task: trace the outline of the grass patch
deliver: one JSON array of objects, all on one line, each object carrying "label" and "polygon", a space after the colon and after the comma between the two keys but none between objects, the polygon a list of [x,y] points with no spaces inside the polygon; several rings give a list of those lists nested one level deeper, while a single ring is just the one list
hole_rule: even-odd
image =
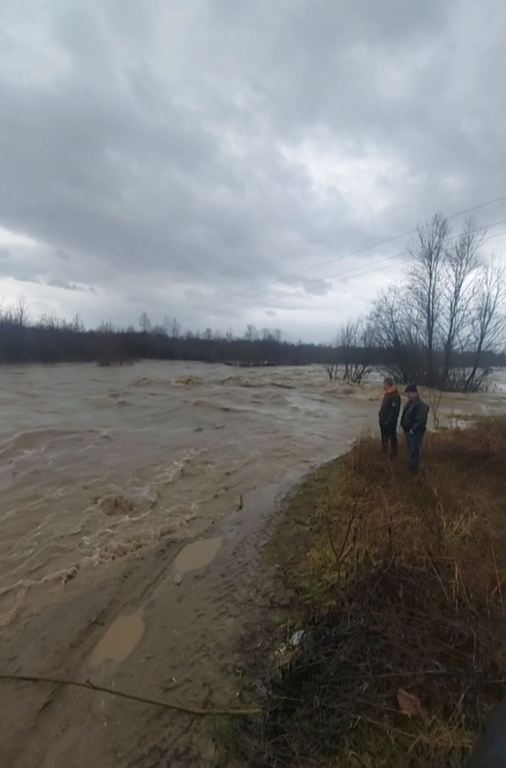
[{"label": "grass patch", "polygon": [[[286,629],[276,632],[268,659],[256,660],[255,675],[261,680],[263,720],[225,726],[226,760],[254,768],[308,767],[373,768],[458,768],[464,762],[491,709],[506,694],[506,612],[506,418],[479,420],[467,429],[428,434],[424,450],[422,474],[414,477],[408,472],[402,451],[395,465],[380,455],[376,439],[363,439],[345,457],[320,469],[288,499],[280,525],[267,551],[266,562],[275,572],[291,602],[281,613]],[[284,654],[278,650],[295,628],[305,630],[300,646]]]}]

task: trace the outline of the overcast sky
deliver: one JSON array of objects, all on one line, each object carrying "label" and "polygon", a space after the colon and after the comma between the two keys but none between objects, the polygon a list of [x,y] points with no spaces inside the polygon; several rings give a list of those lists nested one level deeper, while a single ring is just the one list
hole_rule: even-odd
[{"label": "overcast sky", "polygon": [[[6,302],[24,293],[34,314],[53,311],[69,317],[78,312],[89,325],[106,319],[122,325],[136,324],[143,309],[155,324],[166,315],[193,329],[210,327],[241,332],[247,324],[281,329],[288,338],[327,341],[341,322],[361,312],[382,285],[403,275],[399,255],[410,241],[408,236],[374,247],[377,243],[407,232],[439,210],[447,216],[506,194],[506,3],[497,0],[169,0],[0,0],[0,294]],[[478,226],[506,220],[505,200],[476,210]],[[506,236],[495,236],[485,246],[505,258]],[[506,223],[489,229],[490,236],[506,231]]]}]

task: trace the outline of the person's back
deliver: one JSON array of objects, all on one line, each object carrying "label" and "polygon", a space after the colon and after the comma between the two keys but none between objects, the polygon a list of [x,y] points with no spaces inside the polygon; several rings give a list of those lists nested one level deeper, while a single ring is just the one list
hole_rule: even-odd
[{"label": "person's back", "polygon": [[409,466],[413,472],[417,472],[420,468],[421,454],[421,449],[424,435],[427,429],[427,425],[429,410],[429,406],[420,398],[416,384],[409,384],[405,390],[408,400],[404,407],[401,419],[401,428],[403,429],[410,454]]}]

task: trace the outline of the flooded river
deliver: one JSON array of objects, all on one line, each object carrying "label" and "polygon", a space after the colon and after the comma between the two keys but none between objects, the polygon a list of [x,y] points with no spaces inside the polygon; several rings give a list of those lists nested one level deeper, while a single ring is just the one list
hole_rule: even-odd
[{"label": "flooded river", "polygon": [[0,409],[3,421],[0,450],[0,625],[12,620],[26,598],[29,586],[62,584],[80,572],[129,555],[164,538],[181,539],[197,536],[213,521],[240,505],[242,496],[262,484],[273,482],[340,451],[375,410],[364,394],[352,402],[336,395],[318,368],[252,370],[237,372],[229,367],[179,363],[147,363],[131,367],[102,369],[91,366],[0,368]]},{"label": "flooded river", "polygon": [[[0,673],[83,680],[158,698],[163,696],[207,707],[209,690],[214,690],[213,701],[229,702],[234,696],[234,655],[238,637],[253,621],[257,626],[269,602],[254,590],[260,556],[271,529],[275,499],[308,468],[343,452],[360,433],[376,427],[381,382],[360,387],[329,381],[322,368],[237,369],[216,365],[146,362],[132,367],[58,366],[0,367]],[[181,718],[108,695],[61,686],[0,681],[0,763],[15,768],[142,768],[187,766],[184,749],[196,749],[193,730],[183,750]],[[441,405],[440,423],[457,422],[463,414],[505,412],[506,392],[469,397],[446,397]],[[199,750],[210,746],[203,734]]]},{"label": "flooded river", "polygon": [[[269,484],[341,452],[360,430],[374,425],[380,391],[373,384],[361,389],[329,381],[321,368],[240,369],[194,363],[145,363],[133,367],[109,368],[78,366],[0,368],[0,410],[2,417],[0,455],[0,626],[13,620],[26,601],[29,588],[64,584],[79,573],[133,554],[165,537],[175,540],[197,537],[212,523],[241,505],[244,495],[263,484]],[[490,405],[500,407],[504,394],[485,398]],[[43,589],[36,589],[38,601],[45,599]]]}]

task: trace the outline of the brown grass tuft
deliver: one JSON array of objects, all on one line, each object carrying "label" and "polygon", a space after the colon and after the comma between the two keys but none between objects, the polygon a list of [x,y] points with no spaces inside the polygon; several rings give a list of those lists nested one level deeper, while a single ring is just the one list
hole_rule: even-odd
[{"label": "brown grass tuft", "polygon": [[[315,766],[390,768],[450,768],[462,765],[489,711],[506,694],[506,613],[506,419],[480,420],[467,429],[427,434],[421,475],[410,476],[402,450],[395,464],[380,454],[377,439],[362,439],[345,458],[319,470],[288,502],[284,518],[269,554],[276,563],[285,587],[296,597],[292,607],[291,626],[306,629],[302,645],[280,669],[270,665],[263,723],[242,725],[234,740],[235,754],[252,768]],[[419,698],[428,718],[410,718],[401,712],[396,696],[400,688]]]}]

